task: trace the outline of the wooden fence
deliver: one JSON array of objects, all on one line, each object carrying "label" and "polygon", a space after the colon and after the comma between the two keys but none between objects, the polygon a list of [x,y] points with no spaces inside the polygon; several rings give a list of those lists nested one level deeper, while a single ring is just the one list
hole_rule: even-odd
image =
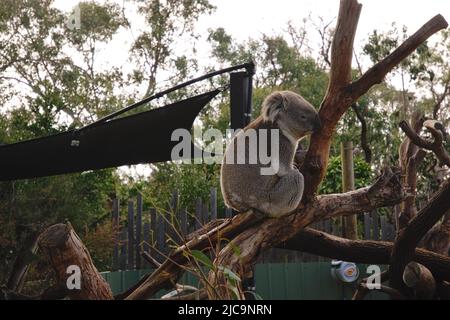
[{"label": "wooden fence", "polygon": [[[218,212],[217,203],[217,190],[212,188],[207,202],[197,199],[194,214],[189,214],[186,209],[178,207],[179,197],[177,192],[173,192],[169,208],[161,212],[152,207],[143,212],[143,200],[140,194],[133,200],[128,201],[126,214],[121,215],[119,199],[114,201],[112,215],[113,225],[120,233],[114,247],[113,254],[112,271],[119,270],[133,270],[153,267],[147,261],[142,259],[141,252],[146,252],[157,261],[162,262],[165,256],[173,246],[184,242],[184,237],[201,226],[214,219],[233,216],[232,209],[227,209],[222,212]],[[365,213],[359,224],[364,239],[392,241],[395,236],[395,228],[384,215],[380,215],[376,210],[369,213]],[[323,258],[300,252],[283,249],[270,249],[263,253],[257,262],[261,263],[298,262],[310,262],[328,260]],[[338,221],[324,220],[310,226],[334,235],[341,235],[341,229]]]}]

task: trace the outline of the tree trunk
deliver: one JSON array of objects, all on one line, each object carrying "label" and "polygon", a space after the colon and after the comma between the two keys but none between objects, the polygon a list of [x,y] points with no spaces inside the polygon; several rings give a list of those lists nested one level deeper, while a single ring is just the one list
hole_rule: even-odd
[{"label": "tree trunk", "polygon": [[[342,173],[342,191],[345,192],[351,191],[355,189],[354,171],[353,150],[353,144],[350,140],[345,142],[341,143],[341,151]],[[357,215],[354,214],[343,217],[343,237],[354,240],[357,239]]]},{"label": "tree trunk", "polygon": [[[55,272],[56,277],[58,284],[67,288],[69,298],[75,300],[112,300],[113,296],[112,292],[107,282],[99,273],[93,263],[87,249],[77,235],[70,224],[56,224],[46,229],[41,235],[39,241],[39,248],[44,255]],[[81,285],[79,289],[72,289],[68,288],[68,283],[72,274],[68,271],[70,266],[75,266],[79,268]]]}]

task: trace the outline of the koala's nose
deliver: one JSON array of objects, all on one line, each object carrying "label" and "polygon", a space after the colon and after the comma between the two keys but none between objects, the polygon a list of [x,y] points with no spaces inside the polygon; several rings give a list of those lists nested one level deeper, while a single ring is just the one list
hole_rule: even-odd
[{"label": "koala's nose", "polygon": [[314,132],[318,132],[322,127],[322,125],[320,119],[318,115],[317,114],[314,120],[313,126],[313,130]]}]

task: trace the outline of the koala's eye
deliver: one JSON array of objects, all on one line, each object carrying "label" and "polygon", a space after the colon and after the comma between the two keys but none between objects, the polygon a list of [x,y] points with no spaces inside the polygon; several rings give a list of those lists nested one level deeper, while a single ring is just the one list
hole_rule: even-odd
[{"label": "koala's eye", "polygon": [[306,116],[302,115],[301,117],[302,119],[306,119]]}]

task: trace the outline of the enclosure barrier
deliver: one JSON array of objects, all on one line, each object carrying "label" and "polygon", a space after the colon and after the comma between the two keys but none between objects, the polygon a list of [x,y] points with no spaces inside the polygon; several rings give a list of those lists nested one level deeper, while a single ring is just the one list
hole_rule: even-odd
[{"label": "enclosure barrier", "polygon": [[[135,200],[128,200],[126,214],[120,214],[120,202],[117,198],[113,202],[113,210],[112,214],[113,226],[119,231],[113,252],[112,271],[123,270],[147,269],[152,267],[147,261],[143,260],[141,255],[144,251],[161,263],[167,254],[173,246],[184,242],[184,237],[195,230],[199,229],[200,226],[218,218],[227,218],[232,216],[232,209],[225,209],[218,213],[217,200],[217,192],[216,188],[211,188],[209,198],[205,201],[199,198],[195,205],[195,212],[189,213],[185,208],[179,208],[179,192],[173,192],[169,207],[165,210],[158,210],[154,208],[143,209],[143,202],[142,195],[138,194]],[[387,220],[386,215],[380,215],[377,210],[364,214],[363,220],[359,222],[359,227],[362,232],[363,239],[372,240],[392,241],[395,236],[395,226]],[[329,261],[327,259],[296,251],[276,248],[271,248],[261,255],[258,263]],[[311,227],[337,236],[341,236],[341,228],[337,221],[332,221],[328,219],[315,223]]]},{"label": "enclosure barrier", "polygon": [[[274,263],[257,264],[255,268],[255,283],[256,293],[258,297],[267,300],[273,299],[278,300],[307,300],[311,299],[330,300],[350,300],[353,294],[355,284],[345,284],[339,283],[331,277],[330,266],[330,262],[321,262]],[[111,287],[114,294],[122,292],[136,283],[143,276],[148,273],[153,271],[153,269],[142,269],[138,270],[107,272],[102,273],[103,277],[107,280]],[[185,273],[180,279],[178,283],[198,287],[198,279],[193,275],[189,273]],[[382,293],[374,291],[365,297],[365,299],[389,299],[386,295]],[[366,271],[367,265],[358,265],[360,272],[360,277],[367,277]],[[167,293],[167,290],[162,290],[153,297],[158,298]]]}]

